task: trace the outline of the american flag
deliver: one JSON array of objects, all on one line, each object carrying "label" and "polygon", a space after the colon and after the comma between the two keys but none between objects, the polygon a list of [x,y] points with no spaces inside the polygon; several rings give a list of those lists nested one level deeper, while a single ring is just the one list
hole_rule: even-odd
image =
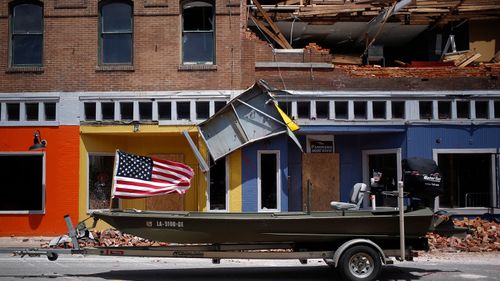
[{"label": "american flag", "polygon": [[135,155],[119,151],[116,151],[115,160],[115,173],[113,183],[114,184],[112,198],[141,198],[171,193],[175,192],[183,194],[189,189],[191,180],[194,174],[194,172],[192,168],[184,164],[172,161],[159,159],[143,156]]}]

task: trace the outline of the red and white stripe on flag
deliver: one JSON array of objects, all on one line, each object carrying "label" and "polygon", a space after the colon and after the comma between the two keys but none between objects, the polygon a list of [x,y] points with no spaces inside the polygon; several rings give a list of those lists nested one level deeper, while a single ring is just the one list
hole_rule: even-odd
[{"label": "red and white stripe on flag", "polygon": [[135,155],[119,151],[117,151],[115,157],[115,165],[113,183],[114,184],[112,198],[141,198],[171,193],[175,192],[183,194],[190,188],[190,182],[194,174],[194,172],[192,168],[184,164],[172,161],[143,156]]}]

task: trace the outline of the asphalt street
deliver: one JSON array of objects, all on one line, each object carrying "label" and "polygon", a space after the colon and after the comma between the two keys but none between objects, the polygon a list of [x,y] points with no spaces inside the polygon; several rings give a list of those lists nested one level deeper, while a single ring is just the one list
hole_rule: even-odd
[{"label": "asphalt street", "polygon": [[[16,257],[6,254],[0,254],[0,281],[11,280],[36,281],[49,280],[80,280],[84,281],[105,280],[137,280],[152,281],[167,280],[200,281],[215,280],[219,281],[240,280],[257,280],[262,281],[271,280],[275,281],[282,280],[292,281],[307,280],[315,281],[340,280],[337,274],[324,264],[323,260],[311,260],[305,265],[301,265],[298,261],[292,260],[222,260],[220,264],[212,264],[209,259],[151,258],[117,257],[66,255],[60,256],[58,260],[51,262],[45,257]],[[485,255],[467,255],[432,258],[418,258],[413,262],[397,262],[393,265],[385,265],[379,280],[500,280],[500,254]]]}]

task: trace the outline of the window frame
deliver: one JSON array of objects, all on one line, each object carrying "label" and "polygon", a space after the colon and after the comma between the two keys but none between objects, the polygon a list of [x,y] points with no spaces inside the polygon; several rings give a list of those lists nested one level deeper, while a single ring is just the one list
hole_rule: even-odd
[{"label": "window frame", "polygon": [[[181,30],[181,36],[180,40],[181,52],[181,65],[216,65],[216,8],[215,1],[207,0],[187,0],[181,2],[180,10],[181,18],[181,24],[180,22]],[[186,50],[184,41],[184,37],[186,33],[190,34],[201,33],[212,33],[212,48],[211,61],[185,61],[185,50]],[[212,30],[190,30],[186,31],[184,28],[184,13],[185,7],[189,4],[196,2],[204,3],[212,7]]]},{"label": "window frame", "polygon": [[[44,59],[44,42],[45,38],[44,33],[44,6],[43,2],[35,0],[22,0],[18,1],[12,1],[9,5],[9,19],[8,23],[9,27],[8,60],[8,64],[9,68],[37,67],[42,67]],[[17,35],[32,36],[41,36],[41,55],[39,63],[19,64],[14,64],[14,50],[13,37]],[[34,32],[14,33],[14,10],[17,6],[22,5],[35,5],[40,7],[42,12],[41,19],[41,32]]]},{"label": "window frame", "polygon": [[211,181],[211,169],[208,174],[207,201],[207,211],[210,212],[229,212],[229,173],[230,175],[228,157],[224,157],[218,160],[219,161],[224,161],[225,177],[225,209],[212,209],[211,202],[211,188],[212,188],[210,183]]},{"label": "window frame", "polygon": [[[258,212],[281,212],[281,179],[280,156],[280,150],[257,150],[257,168],[258,172],[257,185],[258,195],[257,208]],[[276,155],[276,201],[277,209],[263,209],[262,206],[262,163],[261,156],[264,154],[272,154]]]},{"label": "window frame", "polygon": [[[134,66],[134,8],[133,1],[127,0],[101,0],[98,5],[98,66]],[[131,9],[130,20],[131,21],[130,32],[121,31],[107,32],[103,32],[103,19],[102,10],[105,6],[114,3],[120,3],[124,4],[129,5]],[[106,63],[104,61],[104,45],[103,34],[110,34],[119,35],[130,34],[130,48],[131,46],[130,55],[130,62]]]},{"label": "window frame", "polygon": [[[86,177],[86,194],[85,192],[86,206],[85,204],[86,213],[89,214],[97,210],[104,210],[102,209],[91,209],[90,206],[90,157],[93,156],[109,156],[114,157],[115,155],[114,153],[108,152],[88,152],[87,154]],[[119,201],[115,201],[113,202],[117,202],[118,206],[116,207],[121,208],[121,200],[119,199],[113,199]],[[114,175],[111,175],[111,189],[113,188],[112,177]],[[109,205],[108,207],[105,209],[109,209]],[[111,197],[111,192],[110,195]]]},{"label": "window frame", "polygon": [[40,210],[6,210],[4,211],[0,210],[0,214],[46,214],[46,175],[47,171],[46,164],[46,152],[44,151],[39,152],[0,152],[0,156],[17,156],[15,155],[22,156],[37,156],[37,155],[41,156],[42,166],[42,177],[41,188],[42,193],[41,198],[42,202]]}]

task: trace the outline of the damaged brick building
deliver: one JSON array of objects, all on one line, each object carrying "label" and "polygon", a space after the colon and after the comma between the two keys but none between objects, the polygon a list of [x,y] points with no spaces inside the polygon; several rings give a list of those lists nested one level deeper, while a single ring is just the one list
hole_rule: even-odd
[{"label": "damaged brick building", "polygon": [[[437,207],[483,213],[490,207],[499,207],[500,91],[499,39],[500,1],[466,0],[387,1],[383,0],[304,0],[272,1],[202,0],[188,1],[152,0],[32,0],[28,1],[3,1],[0,7],[0,170],[9,190],[0,203],[1,235],[51,235],[65,231],[61,218],[68,213],[76,220],[84,219],[90,211],[108,207],[115,149],[183,162],[196,169],[192,186],[186,195],[169,195],[115,202],[115,207],[141,209],[234,212],[296,211],[304,209],[306,181],[312,181],[312,209],[327,209],[331,200],[346,200],[354,182],[368,182],[373,172],[382,172],[386,181],[385,190],[395,189],[395,181],[401,178],[401,159],[417,156],[436,160],[446,180],[445,194],[437,198]],[[211,158],[195,126],[210,117],[230,100],[261,79],[283,92],[275,97],[281,106],[302,128],[296,133],[304,148],[304,154],[283,135],[251,144],[215,162],[206,174],[200,170],[194,154],[181,132],[187,130],[208,162]],[[35,139],[44,141],[42,150],[28,150]],[[391,205],[392,199],[379,196],[376,204]]]}]

